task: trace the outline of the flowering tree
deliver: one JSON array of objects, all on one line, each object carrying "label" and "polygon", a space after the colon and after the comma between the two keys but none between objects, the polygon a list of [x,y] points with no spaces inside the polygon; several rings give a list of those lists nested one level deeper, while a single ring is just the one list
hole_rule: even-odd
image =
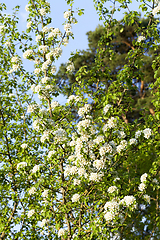
[{"label": "flowering tree", "polygon": [[[54,63],[62,54],[62,45],[66,46],[69,40],[73,36],[72,25],[77,22],[75,14],[82,15],[82,9],[75,13],[73,1],[68,0],[69,10],[64,13],[64,32],[51,25],[50,10],[50,4],[44,0],[30,0],[26,8],[28,15],[27,32],[19,33],[17,27],[18,20],[17,16],[18,6],[16,7],[12,17],[5,14],[5,5],[1,4],[0,22],[1,46],[0,115],[0,149],[1,163],[0,178],[1,182],[0,207],[0,239],[118,239],[159,239],[160,235],[159,198],[159,145],[158,122],[160,118],[159,105],[160,96],[159,87],[160,78],[156,77],[159,67],[159,56],[155,56],[152,66],[155,73],[155,83],[151,86],[154,96],[155,116],[144,115],[143,119],[127,125],[124,120],[126,108],[132,110],[132,100],[130,96],[130,91],[134,90],[132,84],[134,74],[133,66],[139,70],[137,78],[144,78],[140,68],[144,65],[141,57],[147,47],[156,50],[159,40],[159,35],[157,31],[158,20],[154,16],[159,13],[160,5],[155,1],[148,1],[140,6],[150,20],[144,33],[140,27],[137,28],[138,41],[133,41],[134,48],[129,51],[127,56],[128,62],[121,71],[117,73],[117,80],[110,84],[106,95],[102,94],[104,85],[97,79],[102,76],[111,80],[109,67],[103,72],[103,54],[110,53],[110,60],[114,62],[114,53],[110,46],[105,49],[101,47],[104,38],[99,43],[99,48],[96,58],[96,66],[88,72],[84,66],[80,68],[76,76],[77,83],[73,88],[74,95],[71,93],[65,105],[61,105],[52,99],[60,94],[61,90],[57,87],[55,74],[56,70]],[[117,8],[126,10],[125,17],[126,24],[136,23],[137,12],[129,9],[129,1],[114,1],[112,9],[108,10],[105,6],[106,1],[93,1],[101,19],[104,18],[104,24],[107,30],[106,36],[112,38],[112,26],[117,23],[114,14]],[[84,79],[89,73],[91,77],[89,84],[93,83],[97,85],[97,89],[92,95]],[[27,72],[23,65],[23,58],[33,61],[34,71]],[[68,73],[74,71],[74,66],[70,58],[67,68]],[[23,53],[23,57],[19,53],[18,47]],[[144,38],[149,40],[143,42]]]}]

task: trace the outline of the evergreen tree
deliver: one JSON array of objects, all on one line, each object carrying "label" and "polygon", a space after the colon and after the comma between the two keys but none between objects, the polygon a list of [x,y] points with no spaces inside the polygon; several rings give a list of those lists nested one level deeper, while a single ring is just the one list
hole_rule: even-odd
[{"label": "evergreen tree", "polygon": [[[123,69],[124,65],[128,63],[127,54],[131,49],[134,53],[135,48],[134,44],[138,39],[140,32],[138,32],[138,28],[143,29],[143,31],[147,30],[149,19],[140,19],[138,16],[136,20],[133,24],[128,24],[124,23],[124,20],[118,21],[116,25],[112,27],[112,36],[109,38],[106,37],[107,28],[100,25],[93,32],[91,31],[87,32],[88,40],[88,49],[80,51],[72,57],[72,61],[74,62],[75,70],[72,74],[66,74],[66,64],[61,64],[57,76],[59,86],[65,89],[63,93],[67,95],[70,94],[73,84],[77,85],[76,84],[76,73],[82,66],[86,66],[86,70],[90,70],[96,68],[96,64],[95,60],[97,52],[99,48],[98,42],[101,41],[101,46],[99,47],[106,50],[103,56],[101,71],[105,72],[105,68],[110,69],[110,74],[105,77],[99,77],[98,73],[95,73],[95,82],[90,83],[89,87],[92,92],[96,92],[97,86],[97,81],[103,84],[103,89],[102,93],[106,94],[108,88],[112,82],[116,80],[117,76],[117,73]],[[132,65],[132,70],[134,74],[132,78],[132,89],[130,93],[131,98],[134,99],[132,112],[128,111],[127,110],[126,117],[124,117],[125,122],[132,121],[142,116],[140,112],[145,111],[145,114],[148,114],[148,110],[154,116],[154,108],[152,103],[153,97],[150,90],[149,85],[150,84],[155,82],[154,73],[152,66],[152,62],[158,55],[160,51],[159,47],[154,50],[151,45],[145,48],[143,53],[141,57],[141,67],[137,69],[136,63]],[[88,74],[85,78],[86,86],[90,80],[92,76]],[[147,44],[153,40],[151,37],[144,40]],[[110,53],[110,48],[114,56],[115,57],[111,58]]]}]

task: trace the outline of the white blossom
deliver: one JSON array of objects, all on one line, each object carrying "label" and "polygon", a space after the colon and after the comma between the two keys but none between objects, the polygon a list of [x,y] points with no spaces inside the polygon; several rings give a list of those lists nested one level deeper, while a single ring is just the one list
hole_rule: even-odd
[{"label": "white blossom", "polygon": [[5,46],[11,47],[12,43],[8,41],[5,43]]},{"label": "white blossom", "polygon": [[79,194],[75,194],[73,195],[71,200],[73,201],[71,202],[75,202],[79,201],[80,197],[80,195]]},{"label": "white blossom", "polygon": [[71,61],[67,67],[67,71],[69,72],[73,72],[75,69],[74,65]]},{"label": "white blossom", "polygon": [[137,138],[141,135],[142,131],[141,130],[137,130],[139,131],[136,131],[135,136],[135,138]]},{"label": "white blossom", "polygon": [[140,42],[145,40],[146,38],[143,36],[138,36],[137,42],[139,42],[140,44]]},{"label": "white blossom", "polygon": [[70,31],[72,27],[70,23],[66,23],[64,26],[64,30],[67,32],[71,32]]},{"label": "white blossom", "polygon": [[82,117],[85,115],[83,114],[87,114],[91,111],[92,107],[90,104],[85,104],[84,107],[80,108],[78,112],[78,115]]},{"label": "white blossom", "polygon": [[29,11],[29,5],[28,3],[25,7],[25,9],[28,13]]},{"label": "white blossom", "polygon": [[139,190],[143,192],[146,186],[144,183],[141,183],[138,187]]},{"label": "white blossom", "polygon": [[95,173],[92,172],[89,177],[89,180],[92,181],[97,181],[97,182],[102,178],[103,174]]},{"label": "white blossom", "polygon": [[33,173],[35,173],[40,170],[40,165],[35,165],[31,171]]},{"label": "white blossom", "polygon": [[136,198],[132,195],[128,196],[126,196],[119,202],[122,204],[124,204],[128,207],[132,205],[132,204],[136,202]]},{"label": "white blossom", "polygon": [[118,190],[116,186],[113,186],[109,187],[107,191],[109,192],[107,193],[112,193]]},{"label": "white blossom", "polygon": [[44,218],[40,224],[41,227],[43,227],[48,221],[45,219]]},{"label": "white blossom", "polygon": [[80,184],[81,182],[81,180],[75,179],[74,178],[74,183],[73,183],[75,186]]},{"label": "white blossom", "polygon": [[85,174],[86,172],[86,171],[83,167],[79,167],[81,168],[78,168],[78,174],[81,176]]},{"label": "white blossom", "polygon": [[3,25],[1,25],[0,28],[0,33],[4,30],[5,26]]},{"label": "white blossom", "polygon": [[31,113],[34,112],[37,107],[37,105],[35,104],[30,104],[32,105],[28,105],[27,109],[27,113]]},{"label": "white blossom", "polygon": [[64,16],[65,19],[68,19],[71,15],[71,11],[65,11]]},{"label": "white blossom", "polygon": [[109,210],[111,212],[116,212],[119,208],[119,203],[115,200],[114,199],[111,201],[106,202],[105,206],[104,204],[104,208],[107,212]]},{"label": "white blossom", "polygon": [[27,166],[27,163],[25,162],[21,162],[17,164],[17,170],[20,170],[18,169],[23,168]]},{"label": "white blossom", "polygon": [[50,29],[46,26],[42,28],[42,31],[45,33],[47,33],[49,30]]},{"label": "white blossom", "polygon": [[144,200],[150,204],[150,199],[151,199],[149,195],[146,194],[142,197],[144,197]]},{"label": "white blossom", "polygon": [[104,107],[103,111],[105,115],[108,111],[109,109],[110,108],[112,107],[112,105],[108,104]]},{"label": "white blossom", "polygon": [[60,228],[58,232],[58,237],[60,237],[64,235],[65,233],[65,229]]},{"label": "white blossom", "polygon": [[31,28],[32,25],[32,21],[29,21],[27,24],[27,28]]},{"label": "white blossom", "polygon": [[132,145],[133,144],[137,144],[137,139],[135,138],[133,138],[129,140],[129,144]]},{"label": "white blossom", "polygon": [[24,149],[28,147],[28,144],[25,144],[25,143],[20,146]]},{"label": "white blossom", "polygon": [[147,173],[144,173],[141,177],[140,179],[142,183],[146,181],[147,175],[148,177]]},{"label": "white blossom", "polygon": [[34,187],[33,187],[28,191],[29,195],[30,195],[34,194],[36,192],[36,188]]},{"label": "white blossom", "polygon": [[40,46],[39,46],[38,50],[41,51],[43,51],[45,54],[48,50],[48,46],[46,45],[42,45]]},{"label": "white blossom", "polygon": [[93,166],[99,170],[104,168],[104,164],[105,165],[103,160],[96,160],[93,162]]},{"label": "white blossom", "polygon": [[159,11],[160,13],[160,2],[157,7],[156,7],[152,10],[152,14],[155,16]]},{"label": "white blossom", "polygon": [[59,142],[65,141],[66,139],[66,131],[64,129],[60,128],[54,132],[55,137],[55,141],[56,140]]},{"label": "white blossom", "polygon": [[143,130],[144,136],[144,137],[148,139],[151,135],[152,133],[151,129],[149,128],[147,128]]},{"label": "white blossom", "polygon": [[51,158],[55,153],[54,149],[53,151],[49,151],[48,156],[46,157]]},{"label": "white blossom", "polygon": [[28,212],[28,217],[30,218],[35,212],[35,210],[33,209],[29,211]]},{"label": "white blossom", "polygon": [[42,36],[41,35],[37,35],[36,38],[36,42],[39,42],[42,38]]},{"label": "white blossom", "polygon": [[49,82],[50,78],[49,77],[45,77],[41,79],[42,84],[43,83],[47,83],[48,80]]},{"label": "white blossom", "polygon": [[116,215],[112,212],[106,212],[104,216],[104,217],[107,222],[113,220],[115,216]]},{"label": "white blossom", "polygon": [[48,196],[48,194],[49,190],[44,190],[42,194],[42,197],[47,198]]},{"label": "white blossom", "polygon": [[43,8],[42,7],[39,11],[42,16],[45,16],[46,14],[46,10]]},{"label": "white blossom", "polygon": [[32,56],[33,54],[33,50],[28,50],[30,49],[26,50],[23,54],[23,58],[26,59]]},{"label": "white blossom", "polygon": [[51,72],[53,75],[56,71],[56,66],[52,66],[51,71]]}]

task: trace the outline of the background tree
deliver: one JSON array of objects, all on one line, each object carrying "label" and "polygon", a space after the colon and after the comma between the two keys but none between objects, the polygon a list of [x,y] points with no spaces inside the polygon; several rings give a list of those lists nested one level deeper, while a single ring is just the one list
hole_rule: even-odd
[{"label": "background tree", "polygon": [[[110,73],[109,76],[101,78],[97,74],[95,82],[93,82],[88,86],[89,81],[92,76],[88,74],[85,78],[86,83],[87,87],[90,87],[91,91],[95,92],[97,88],[97,81],[103,84],[103,94],[106,94],[109,86],[112,82],[116,80],[118,72],[124,68],[124,65],[128,63],[127,55],[131,50],[135,51],[135,42],[140,40],[140,32],[136,29],[143,29],[144,32],[148,28],[149,19],[141,19],[138,15],[134,22],[126,24],[124,19],[116,23],[112,28],[112,36],[107,38],[105,33],[107,32],[106,27],[99,25],[93,32],[91,31],[87,33],[88,39],[88,50],[83,50],[76,54],[74,56],[72,59],[75,67],[75,71],[71,74],[70,73],[66,74],[66,64],[61,64],[61,65],[57,74],[58,82],[59,86],[65,89],[63,94],[69,95],[73,84],[76,84],[76,73],[82,66],[86,66],[86,69],[89,70],[96,67],[96,55],[99,48],[98,42],[99,42],[101,38],[101,44],[100,48],[107,49],[103,57],[103,65],[101,71],[105,72],[105,69],[110,69]],[[150,45],[144,49],[143,57],[141,55],[142,64],[140,69],[137,69],[136,65],[132,66],[134,74],[132,81],[132,85],[133,87],[130,95],[133,100],[133,107],[132,112],[129,111],[125,114],[128,116],[123,119],[127,122],[135,119],[140,118],[142,110],[148,114],[148,110],[154,116],[154,111],[152,102],[153,98],[149,85],[150,84],[155,82],[154,73],[152,66],[152,61],[158,56],[159,52],[159,47],[154,50]],[[147,39],[145,39],[142,41],[148,43],[153,40],[151,36]],[[114,51],[114,57],[111,58],[110,51]],[[159,35],[159,29],[158,32]]]}]

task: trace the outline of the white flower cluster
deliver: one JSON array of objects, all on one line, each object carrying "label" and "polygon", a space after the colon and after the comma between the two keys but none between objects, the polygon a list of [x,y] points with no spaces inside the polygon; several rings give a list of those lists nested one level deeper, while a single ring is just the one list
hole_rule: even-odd
[{"label": "white flower cluster", "polygon": [[2,24],[0,27],[0,33],[2,33],[5,28],[4,24],[3,26]]},{"label": "white flower cluster", "polygon": [[90,181],[94,181],[99,182],[103,176],[105,174],[101,173],[92,173],[94,172],[90,173],[89,178]]},{"label": "white flower cluster", "polygon": [[135,138],[133,138],[129,140],[129,144],[132,145],[134,144],[135,146],[137,143],[137,139]]},{"label": "white flower cluster", "polygon": [[43,144],[45,141],[46,140],[50,139],[49,138],[49,136],[51,132],[51,130],[45,130],[43,133],[43,134],[40,139],[40,140]]},{"label": "white flower cluster", "polygon": [[40,170],[40,165],[35,165],[31,171],[33,173],[35,173]]},{"label": "white flower cluster", "polygon": [[113,105],[108,104],[104,107],[103,111],[105,115],[108,111],[112,106]]},{"label": "white flower cluster", "polygon": [[35,104],[30,104],[32,105],[28,105],[27,109],[27,113],[31,113],[35,111],[36,110],[38,106]]},{"label": "white flower cluster", "polygon": [[75,166],[71,166],[67,165],[65,170],[64,173],[65,178],[67,176],[76,174],[78,172],[78,168]]},{"label": "white flower cluster", "polygon": [[42,32],[45,33],[49,32],[49,28],[46,26],[42,28]]},{"label": "white flower cluster", "polygon": [[107,153],[112,153],[113,149],[111,145],[107,143],[104,144],[104,145],[100,147],[99,151],[101,156],[103,156]]},{"label": "white flower cluster", "polygon": [[30,195],[34,194],[36,192],[36,188],[34,187],[33,187],[28,191],[29,195]]},{"label": "white flower cluster", "polygon": [[72,14],[71,11],[65,11],[64,16],[65,19],[68,19],[71,15]]},{"label": "white flower cluster", "polygon": [[113,186],[109,187],[107,191],[109,192],[107,193],[113,193],[118,190],[116,186]]},{"label": "white flower cluster", "polygon": [[55,29],[51,29],[51,31],[48,36],[49,40],[51,38],[54,38],[58,36],[61,37],[62,35],[62,33],[59,28],[53,28]]},{"label": "white flower cluster", "polygon": [[69,103],[73,101],[78,102],[81,100],[79,96],[71,95],[70,95],[67,101],[67,103]]},{"label": "white flower cluster", "polygon": [[16,63],[21,61],[19,57],[18,56],[14,56],[11,58],[11,62],[14,64],[18,64]]},{"label": "white flower cluster", "polygon": [[141,177],[141,179],[140,177],[141,182],[145,182],[148,175],[146,174],[148,173],[144,173]]},{"label": "white flower cluster", "polygon": [[132,205],[132,208],[136,208],[137,206],[136,202],[136,198],[132,195],[128,196],[125,196],[122,200],[118,201],[116,199],[112,199],[111,201],[106,202],[105,206],[104,204],[105,213],[104,217],[108,223],[108,221],[112,221],[115,217],[115,216],[119,216],[121,219],[121,215],[119,213],[120,205],[123,205],[123,207],[131,207]]},{"label": "white flower cluster", "polygon": [[47,198],[48,196],[48,194],[49,190],[44,190],[42,194],[43,199],[44,198]]},{"label": "white flower cluster", "polygon": [[36,38],[36,42],[39,42],[42,38],[42,36],[41,35],[37,35]]},{"label": "white flower cluster", "polygon": [[80,195],[79,194],[75,194],[73,195],[71,200],[73,201],[71,202],[75,202],[79,201],[80,197]]},{"label": "white flower cluster", "polygon": [[27,4],[25,7],[25,9],[28,13],[29,11],[29,6],[31,5]]},{"label": "white flower cluster", "polygon": [[41,8],[39,11],[42,16],[45,16],[46,15],[46,11],[45,8]]},{"label": "white flower cluster", "polygon": [[138,36],[137,41],[137,42],[141,43],[140,42],[145,40],[146,38],[143,36]]},{"label": "white flower cluster", "polygon": [[23,58],[25,59],[29,59],[28,58],[32,57],[33,53],[34,53],[33,50],[28,50],[30,49],[26,50],[23,54]]},{"label": "white flower cluster", "polygon": [[65,233],[65,229],[60,228],[58,232],[58,237],[60,237],[64,235]]},{"label": "white flower cluster", "polygon": [[147,128],[143,130],[144,136],[145,138],[149,139],[150,135],[151,137],[152,132],[150,128]]},{"label": "white flower cluster", "polygon": [[135,136],[136,139],[141,136],[142,131],[141,130],[137,130],[139,131],[136,131]]},{"label": "white flower cluster", "polygon": [[55,153],[54,149],[53,151],[49,151],[48,156],[46,157],[51,158]]},{"label": "white flower cluster", "polygon": [[113,220],[118,213],[119,208],[119,204],[114,198],[112,201],[106,202],[105,206],[104,204],[105,213],[104,217],[107,222]]},{"label": "white flower cluster", "polygon": [[17,164],[17,170],[20,170],[18,169],[23,168],[27,166],[27,163],[25,162],[21,162]]},{"label": "white flower cluster", "polygon": [[33,209],[29,211],[28,212],[28,217],[30,218],[35,212],[35,210]]},{"label": "white flower cluster", "polygon": [[160,12],[160,2],[157,7],[155,7],[152,11],[152,13],[155,17],[156,14]]},{"label": "white flower cluster", "polygon": [[143,192],[145,190],[146,184],[143,182],[146,182],[146,179],[148,175],[146,174],[148,173],[145,173],[141,176],[140,181],[141,179],[141,183],[138,187],[139,190]]},{"label": "white flower cluster", "polygon": [[64,129],[60,128],[52,133],[55,135],[54,139],[58,142],[62,142],[66,140],[67,134],[66,136],[66,131]]},{"label": "white flower cluster", "polygon": [[144,200],[150,204],[150,199],[151,199],[149,195],[146,194],[142,197],[144,197]]},{"label": "white flower cluster", "polygon": [[82,117],[86,114],[87,114],[92,110],[92,106],[89,104],[85,104],[84,107],[81,107],[78,112],[78,115]]},{"label": "white flower cluster", "polygon": [[132,205],[133,205],[134,208],[136,208],[136,203],[135,205],[136,201],[136,198],[132,195],[128,196],[126,196],[121,200],[119,204],[126,205],[128,207]]},{"label": "white flower cluster", "polygon": [[26,149],[28,146],[28,144],[25,144],[25,143],[20,146],[24,149]]},{"label": "white flower cluster", "polygon": [[118,145],[116,149],[119,154],[121,151],[126,149],[127,145],[127,141],[126,140],[122,140],[119,145]]},{"label": "white flower cluster", "polygon": [[67,71],[69,72],[73,72],[75,69],[74,64],[70,61],[68,62]]},{"label": "white flower cluster", "polygon": [[49,221],[47,219],[43,219],[41,223],[40,224],[41,227],[45,226],[45,224]]},{"label": "white flower cluster", "polygon": [[64,31],[65,29],[66,33],[67,36],[72,34],[72,30],[71,32],[72,27],[70,23],[66,23],[64,26]]},{"label": "white flower cluster", "polygon": [[103,127],[103,130],[104,132],[108,130],[108,129],[115,128],[117,125],[117,119],[114,117],[112,117],[108,120],[107,125],[106,123]]},{"label": "white flower cluster", "polygon": [[100,160],[95,160],[93,163],[93,167],[97,168],[99,170],[104,168],[105,164],[104,160],[102,159]]},{"label": "white flower cluster", "polygon": [[31,28],[32,25],[32,21],[29,21],[27,24],[27,28]]},{"label": "white flower cluster", "polygon": [[40,46],[39,46],[38,50],[44,52],[42,53],[46,53],[48,50],[48,46],[46,45],[42,45]]},{"label": "white flower cluster", "polygon": [[79,124],[78,122],[77,127],[79,131],[80,132],[81,132],[83,128],[85,128],[83,129],[89,128],[89,127],[91,123],[90,119],[83,119],[85,120],[79,121]]},{"label": "white flower cluster", "polygon": [[93,142],[97,144],[98,144],[104,141],[104,136],[102,135],[98,135],[100,136],[96,136],[98,137],[94,139]]}]

